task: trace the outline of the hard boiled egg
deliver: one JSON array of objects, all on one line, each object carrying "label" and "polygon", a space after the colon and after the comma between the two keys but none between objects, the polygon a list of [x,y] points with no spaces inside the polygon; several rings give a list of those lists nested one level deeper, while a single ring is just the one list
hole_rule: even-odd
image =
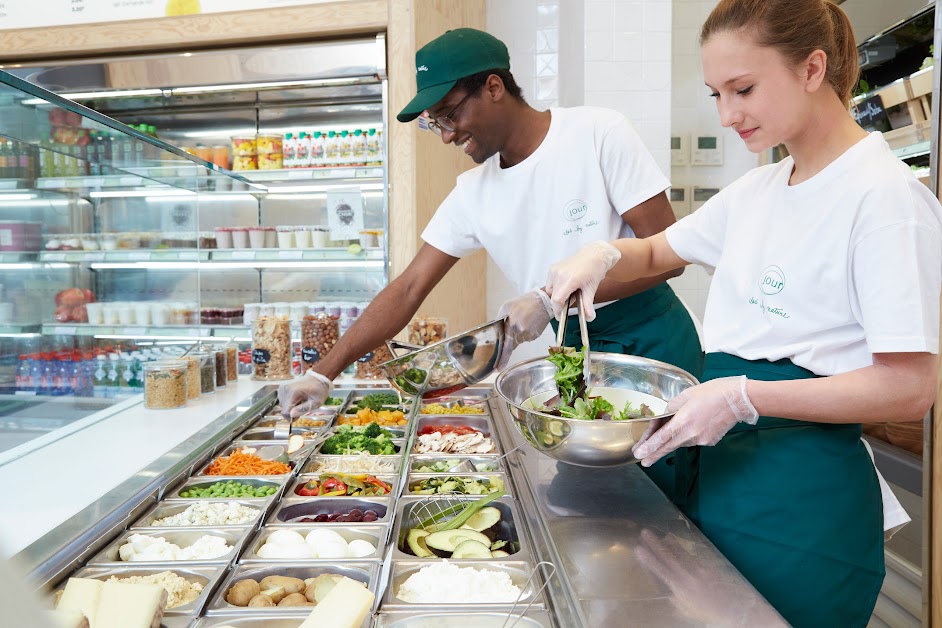
[{"label": "hard boiled egg", "polygon": [[266,544],[277,544],[284,545],[305,543],[305,538],[300,534],[292,530],[275,530],[267,539]]},{"label": "hard boiled egg", "polygon": [[355,558],[371,556],[375,554],[376,548],[368,541],[360,539],[356,539],[348,543],[348,552],[349,556]]}]

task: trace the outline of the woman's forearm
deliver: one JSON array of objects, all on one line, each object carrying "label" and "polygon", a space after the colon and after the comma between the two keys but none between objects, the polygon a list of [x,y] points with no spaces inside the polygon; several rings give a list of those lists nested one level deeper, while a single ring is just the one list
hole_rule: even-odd
[{"label": "woman's forearm", "polygon": [[915,421],[923,418],[935,400],[938,356],[926,353],[899,353],[895,354],[876,354],[874,365],[837,375],[821,378],[770,382],[749,380],[746,393],[760,415],[826,423],[854,423]]}]

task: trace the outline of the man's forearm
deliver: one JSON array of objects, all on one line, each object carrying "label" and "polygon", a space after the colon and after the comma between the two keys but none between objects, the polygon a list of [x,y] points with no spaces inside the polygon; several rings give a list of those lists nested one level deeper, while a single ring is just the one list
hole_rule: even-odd
[{"label": "man's forearm", "polygon": [[421,298],[410,296],[408,288],[403,282],[393,282],[377,295],[348,331],[343,334],[338,342],[313,369],[333,380],[351,363],[381,345],[385,340],[393,337],[406,326],[421,304]]},{"label": "man's forearm", "polygon": [[653,277],[647,277],[627,282],[620,282],[606,277],[601,283],[594,299],[596,303],[600,303],[612,301],[624,298],[638,294],[656,286],[682,273],[684,269],[678,269]]}]

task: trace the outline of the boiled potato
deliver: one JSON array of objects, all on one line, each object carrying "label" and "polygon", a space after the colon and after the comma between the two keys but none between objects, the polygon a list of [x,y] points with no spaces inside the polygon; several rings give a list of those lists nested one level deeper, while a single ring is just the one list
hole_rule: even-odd
[{"label": "boiled potato", "polygon": [[245,579],[239,581],[229,589],[226,595],[226,601],[233,605],[243,607],[247,606],[252,599],[259,594],[260,590],[259,584],[254,579]]},{"label": "boiled potato", "polygon": [[277,576],[269,576],[263,579],[260,584],[261,589],[267,589],[283,587],[286,594],[299,593],[303,592],[306,587],[303,580],[296,578],[275,575]]},{"label": "boiled potato", "polygon": [[275,604],[278,604],[287,594],[283,586],[279,586],[261,591],[261,593],[270,597]]},{"label": "boiled potato", "polygon": [[258,594],[251,599],[248,604],[248,607],[271,607],[276,606],[272,599],[268,596],[263,594]]},{"label": "boiled potato", "polygon": [[308,599],[301,593],[291,593],[283,598],[278,604],[279,607],[298,606],[307,606],[309,603]]}]

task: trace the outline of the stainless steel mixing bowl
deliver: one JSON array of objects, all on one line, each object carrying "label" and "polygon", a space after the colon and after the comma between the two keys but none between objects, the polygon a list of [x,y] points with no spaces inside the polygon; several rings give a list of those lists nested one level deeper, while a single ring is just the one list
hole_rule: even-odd
[{"label": "stainless steel mixing bowl", "polygon": [[410,396],[420,395],[425,400],[447,395],[479,382],[494,372],[504,341],[504,319],[498,319],[428,346],[422,347],[383,363],[381,367],[393,386],[404,394]]},{"label": "stainless steel mixing bowl", "polygon": [[[589,467],[610,467],[637,461],[631,450],[653,420],[670,416],[666,413],[655,417],[622,421],[600,420],[591,421],[568,419],[533,410],[525,405],[528,400],[542,393],[556,390],[554,378],[556,366],[541,357],[521,362],[503,371],[496,380],[496,392],[507,402],[517,428],[534,448],[557,460],[571,464]],[[686,371],[669,364],[636,356],[593,352],[591,368],[592,386],[633,390],[669,400],[687,388],[698,384],[697,380]]]}]

